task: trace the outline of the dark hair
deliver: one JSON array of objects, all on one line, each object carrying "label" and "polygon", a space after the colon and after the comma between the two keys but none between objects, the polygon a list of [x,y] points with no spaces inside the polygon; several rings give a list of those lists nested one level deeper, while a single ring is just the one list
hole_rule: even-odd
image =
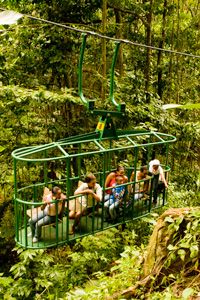
[{"label": "dark hair", "polygon": [[60,190],[62,189],[57,186],[55,186],[52,188],[52,192],[54,195],[58,193],[59,189]]},{"label": "dark hair", "polygon": [[86,183],[90,183],[92,180],[96,179],[96,178],[93,173],[90,173],[86,175],[85,180]]},{"label": "dark hair", "polygon": [[115,172],[119,171],[121,168],[125,169],[124,166],[120,165],[118,165]]},{"label": "dark hair", "polygon": [[147,166],[141,166],[140,170],[143,174],[144,170],[148,170]]}]

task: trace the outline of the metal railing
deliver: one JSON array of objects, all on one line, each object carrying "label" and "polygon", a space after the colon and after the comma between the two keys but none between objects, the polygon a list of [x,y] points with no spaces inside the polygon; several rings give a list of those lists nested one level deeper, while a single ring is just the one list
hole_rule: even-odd
[{"label": "metal railing", "polygon": [[[145,216],[149,214],[154,209],[165,205],[167,200],[167,191],[164,189],[158,193],[157,203],[153,205],[152,196],[152,176],[147,179],[138,181],[134,181],[121,185],[125,187],[125,192],[122,202],[114,207],[116,218],[113,220],[109,214],[109,208],[105,207],[107,191],[112,188],[103,189],[103,194],[102,201],[98,203],[93,200],[92,205],[87,196],[79,195],[72,195],[68,196],[64,203],[62,214],[58,215],[58,203],[56,199],[55,204],[57,213],[49,222],[41,225],[41,220],[45,219],[45,211],[40,209],[43,204],[42,197],[45,184],[36,184],[25,187],[18,190],[18,194],[15,200],[16,232],[16,243],[26,248],[44,248],[53,247],[67,243],[78,238],[98,232]],[[59,183],[67,187],[66,179],[48,182],[50,184],[59,185]],[[35,229],[41,236],[37,236],[38,240],[33,240],[33,223],[34,219],[39,221],[34,223]],[[72,208],[81,215],[77,223],[76,217],[71,218],[72,213]],[[144,183],[148,183],[148,189],[144,192],[140,192]],[[167,177],[170,170],[168,166],[164,167],[165,177]],[[70,185],[74,179],[69,177]],[[79,184],[76,178],[74,185]],[[73,232],[72,227],[75,227]]]}]

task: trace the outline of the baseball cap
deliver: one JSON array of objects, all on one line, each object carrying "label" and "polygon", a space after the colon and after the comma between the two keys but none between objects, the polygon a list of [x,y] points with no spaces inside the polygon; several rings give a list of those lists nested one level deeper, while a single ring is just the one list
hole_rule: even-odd
[{"label": "baseball cap", "polygon": [[160,165],[160,161],[157,159],[155,159],[151,161],[151,165],[159,166]]}]

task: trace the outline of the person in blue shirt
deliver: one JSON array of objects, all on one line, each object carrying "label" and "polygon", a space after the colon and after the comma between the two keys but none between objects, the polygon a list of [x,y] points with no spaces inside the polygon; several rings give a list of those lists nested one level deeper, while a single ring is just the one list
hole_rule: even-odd
[{"label": "person in blue shirt", "polygon": [[117,218],[116,207],[118,207],[123,200],[125,193],[125,186],[123,186],[124,181],[122,176],[117,176],[115,180],[116,180],[116,183],[112,190],[112,194],[110,195],[109,200],[108,200],[104,203],[104,207],[108,209],[109,211],[110,216],[112,220],[115,220]]}]

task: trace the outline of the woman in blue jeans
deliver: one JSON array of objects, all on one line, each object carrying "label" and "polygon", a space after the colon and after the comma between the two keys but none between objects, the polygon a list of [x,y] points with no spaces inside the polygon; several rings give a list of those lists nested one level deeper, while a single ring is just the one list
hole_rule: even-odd
[{"label": "woman in blue jeans", "polygon": [[41,236],[41,234],[42,226],[50,224],[55,222],[56,220],[56,215],[61,213],[63,206],[63,202],[66,198],[66,196],[62,193],[60,188],[56,186],[52,189],[52,192],[50,192],[46,195],[43,198],[44,203],[41,208],[41,211],[40,211],[28,221],[30,226],[33,239],[33,243],[37,243]]}]

